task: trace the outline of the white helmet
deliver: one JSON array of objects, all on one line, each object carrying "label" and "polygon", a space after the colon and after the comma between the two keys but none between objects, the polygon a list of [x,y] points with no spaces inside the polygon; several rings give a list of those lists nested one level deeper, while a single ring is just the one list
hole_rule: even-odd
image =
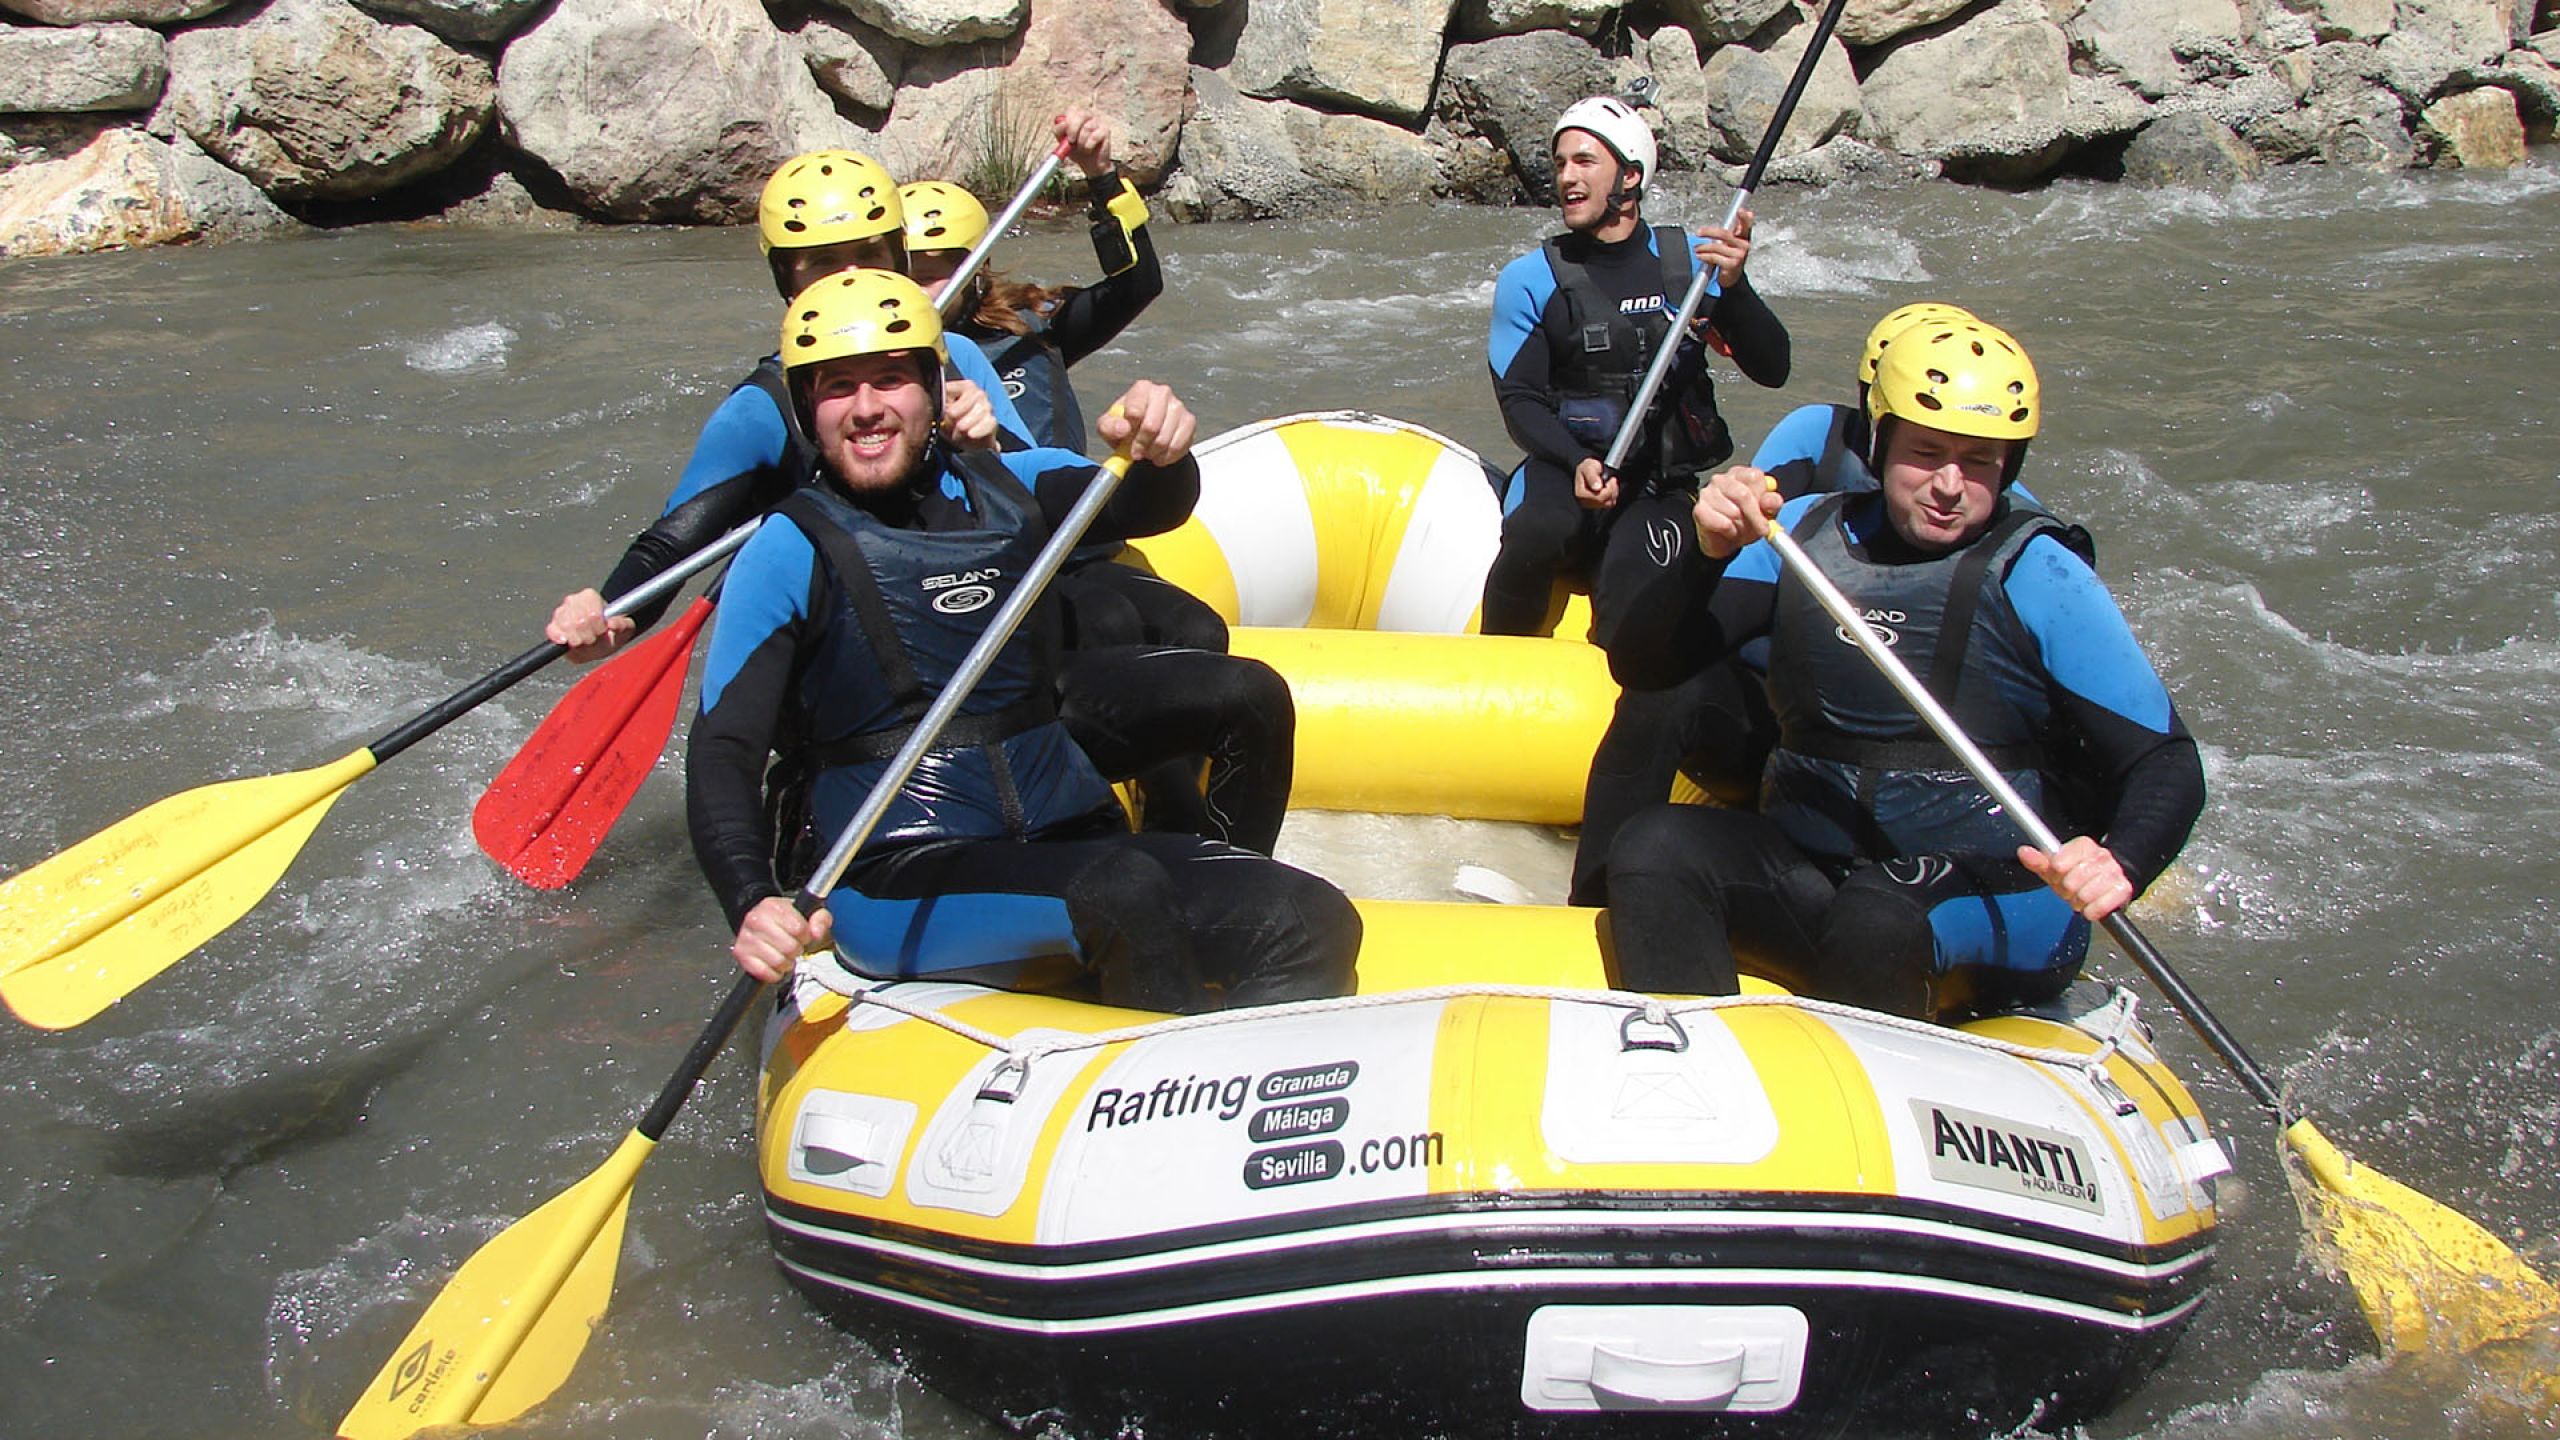
[{"label": "white helmet", "polygon": [[1594,96],[1572,104],[1558,117],[1551,132],[1551,142],[1568,129],[1581,129],[1601,139],[1621,164],[1637,166],[1642,172],[1642,183],[1649,184],[1656,175],[1656,141],[1650,126],[1625,102],[1613,96]]}]

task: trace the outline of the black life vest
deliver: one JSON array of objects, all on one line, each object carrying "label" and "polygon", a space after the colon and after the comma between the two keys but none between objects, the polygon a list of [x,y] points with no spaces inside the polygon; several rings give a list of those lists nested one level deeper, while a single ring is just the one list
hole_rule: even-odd
[{"label": "black life vest", "polygon": [[1032,316],[1032,332],[1019,336],[1002,330],[981,334],[973,328],[963,333],[978,341],[1022,418],[1032,445],[1085,453],[1088,444],[1085,423],[1061,353],[1048,337],[1045,317]]},{"label": "black life vest", "polygon": [[[943,451],[976,526],[929,531],[886,524],[827,489],[804,487],[775,508],[809,537],[839,596],[836,614],[815,617],[817,641],[801,658],[791,747],[797,767],[812,777],[811,808],[821,831],[846,819],[908,737],[1038,554],[1049,533],[1036,500],[993,454]],[[1108,787],[1056,718],[1054,634],[1050,618],[1037,610],[1005,645],[939,737],[866,848],[941,838],[1031,834],[1111,804]]]},{"label": "black life vest", "polygon": [[[1550,363],[1560,414],[1570,432],[1604,455],[1621,427],[1692,280],[1693,258],[1678,227],[1658,226],[1650,230],[1662,277],[1659,294],[1622,300],[1606,292],[1583,260],[1567,252],[1571,236],[1549,237],[1540,247],[1565,303],[1570,339]],[[1653,412],[1628,460],[1629,474],[1651,469],[1663,478],[1692,476],[1732,455],[1733,444],[1712,399],[1712,381],[1702,375],[1694,389],[1677,397],[1657,395]],[[1648,467],[1639,457],[1659,457]]]},{"label": "black life vest", "polygon": [[[1764,781],[1763,810],[1811,854],[1833,860],[1940,852],[2004,853],[2019,843],[2019,831],[1905,700],[1845,636],[1791,570],[1779,578],[1770,634],[1769,694],[1780,735]],[[2080,533],[2039,509],[2005,498],[1989,530],[1971,544],[1935,558],[1898,564],[1872,562],[1848,542],[1841,518],[1851,503],[1882,504],[1871,497],[1835,495],[1811,507],[1792,530],[1798,542],[2028,803],[2040,806],[2049,760],[2050,697],[2035,643],[2009,604],[2002,582],[2024,547],[2038,536],[2051,535],[2086,556]]]}]

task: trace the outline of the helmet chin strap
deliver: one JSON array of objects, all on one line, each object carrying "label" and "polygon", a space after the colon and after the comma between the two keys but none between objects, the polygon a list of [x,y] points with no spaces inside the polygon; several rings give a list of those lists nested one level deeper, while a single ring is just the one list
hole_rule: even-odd
[{"label": "helmet chin strap", "polygon": [[1644,183],[1642,179],[1628,180],[1628,168],[1622,160],[1619,167],[1619,182],[1606,200],[1606,217],[1611,220],[1638,213]]}]

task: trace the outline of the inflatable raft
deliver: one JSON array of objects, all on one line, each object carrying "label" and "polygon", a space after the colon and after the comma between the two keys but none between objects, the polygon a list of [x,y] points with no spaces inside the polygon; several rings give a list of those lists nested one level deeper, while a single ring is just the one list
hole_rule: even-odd
[{"label": "inflatable raft", "polygon": [[[2157,1362],[2206,1292],[2223,1158],[2191,1096],[2155,1055],[2126,995],[2086,983],[2053,1009],[1946,1029],[1788,997],[1648,998],[1609,989],[1599,911],[1365,901],[1360,995],[1336,1001],[1176,1018],[948,983],[874,984],[813,960],[768,1030],[757,1142],[769,1230],[782,1268],[816,1301],[944,1391],[1020,1429],[1213,1435],[1834,1434],[1851,1425],[2054,1425],[2102,1410]],[[1407,635],[1239,629],[1239,650],[1274,643],[1300,692],[1299,787],[1356,808],[1511,814],[1577,797],[1586,758],[1524,782],[1523,709],[1578,714],[1595,739],[1611,694],[1583,643],[1462,636],[1467,606],[1377,580],[1430,528],[1435,573],[1463,535],[1485,545],[1491,493],[1475,457],[1427,432],[1365,417],[1298,417],[1204,444],[1203,527],[1220,525],[1232,474],[1281,490],[1244,447],[1303,445],[1322,461],[1283,459],[1308,494],[1452,481],[1446,507],[1405,497],[1344,582],[1318,563],[1275,590],[1279,567],[1209,555],[1237,579],[1218,596],[1240,619],[1376,625],[1423,615],[1450,632]],[[1453,758],[1490,707],[1503,714],[1503,752]],[[1191,536],[1150,556],[1193,584],[1180,552]]]}]

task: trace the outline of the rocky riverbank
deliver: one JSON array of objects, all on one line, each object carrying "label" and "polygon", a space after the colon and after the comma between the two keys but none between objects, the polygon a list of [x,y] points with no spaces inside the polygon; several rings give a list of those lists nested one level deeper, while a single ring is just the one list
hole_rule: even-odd
[{"label": "rocky riverbank", "polygon": [[[1816,26],[1806,0],[945,0],[0,0],[0,255],[38,255],[241,235],[302,225],[436,218],[485,224],[737,223],[778,161],[819,145],[868,149],[898,172],[1008,190],[1042,148],[1046,116],[1080,101],[1115,118],[1125,169],[1174,218],[1224,220],[1438,196],[1505,205],[1543,196],[1551,116],[1581,94],[1651,90],[1666,169],[1739,172]],[[2296,161],[2376,167],[2512,165],[2560,119],[2560,0],[1850,0],[1779,150],[1772,178],[1818,183],[1875,172],[2017,186],[2062,173],[2210,182]]]}]

